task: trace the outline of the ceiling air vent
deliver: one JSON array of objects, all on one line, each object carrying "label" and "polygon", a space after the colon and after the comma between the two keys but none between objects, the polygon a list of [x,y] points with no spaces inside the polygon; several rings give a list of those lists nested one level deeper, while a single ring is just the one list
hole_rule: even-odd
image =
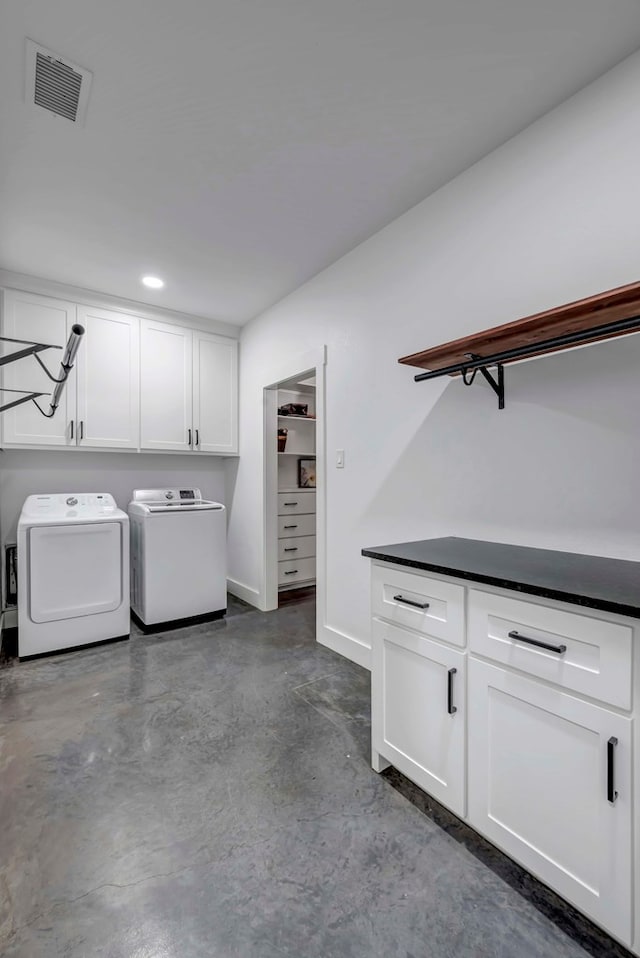
[{"label": "ceiling air vent", "polygon": [[74,63],[61,57],[31,40],[26,40],[26,101],[75,123],[83,124],[92,77],[91,73]]}]

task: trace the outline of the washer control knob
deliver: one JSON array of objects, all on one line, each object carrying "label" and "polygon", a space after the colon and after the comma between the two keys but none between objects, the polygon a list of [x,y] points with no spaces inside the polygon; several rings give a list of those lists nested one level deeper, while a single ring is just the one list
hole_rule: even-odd
[{"label": "washer control knob", "polygon": [[66,499],[66,504],[71,507],[75,507],[78,503],[78,499],[72,496]]}]

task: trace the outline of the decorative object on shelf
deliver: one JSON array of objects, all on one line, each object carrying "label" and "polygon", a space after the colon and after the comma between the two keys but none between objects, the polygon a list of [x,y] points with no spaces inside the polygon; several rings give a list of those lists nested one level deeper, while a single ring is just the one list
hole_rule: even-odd
[{"label": "decorative object on shelf", "polygon": [[316,463],[315,459],[301,458],[298,461],[298,486],[301,488],[316,488]]},{"label": "decorative object on shelf", "polygon": [[49,370],[38,354],[45,349],[61,349],[62,347],[50,344],[44,344],[4,337],[0,337],[0,341],[20,344],[25,347],[13,353],[0,357],[0,367],[32,355],[48,377],[55,385],[52,392],[48,411],[43,410],[37,400],[47,393],[6,388],[1,388],[0,392],[21,393],[21,398],[13,400],[0,406],[0,413],[27,402],[32,401],[42,415],[48,418],[52,418],[58,407],[63,390],[75,361],[75,358],[85,331],[81,325],[73,324],[62,358],[60,369],[60,377],[56,378]]},{"label": "decorative object on shelf", "polygon": [[[400,358],[400,363],[428,370],[414,376],[416,382],[443,376],[461,376],[465,385],[471,386],[479,370],[497,395],[500,409],[504,408],[504,364],[610,339],[640,331],[640,282],[614,289],[429,349]],[[487,368],[497,367],[497,379]]]},{"label": "decorative object on shelf", "polygon": [[278,428],[277,436],[278,446],[278,452],[284,452],[285,450],[288,432],[287,428],[281,427],[283,428]]},{"label": "decorative object on shelf", "polygon": [[308,413],[308,405],[300,403],[287,403],[278,408],[278,415],[283,416],[290,416],[307,417]]}]

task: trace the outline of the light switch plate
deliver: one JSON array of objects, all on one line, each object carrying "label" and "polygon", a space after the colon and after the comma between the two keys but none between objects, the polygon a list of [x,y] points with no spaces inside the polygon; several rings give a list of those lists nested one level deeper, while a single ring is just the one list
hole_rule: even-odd
[{"label": "light switch plate", "polygon": [[344,468],[344,450],[336,450],[336,468]]}]

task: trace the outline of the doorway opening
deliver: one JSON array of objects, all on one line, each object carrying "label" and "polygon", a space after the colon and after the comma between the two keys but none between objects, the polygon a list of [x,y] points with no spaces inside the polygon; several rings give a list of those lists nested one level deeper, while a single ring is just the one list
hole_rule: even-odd
[{"label": "doorway opening", "polygon": [[264,597],[267,611],[316,593],[316,585],[322,593],[322,542],[319,533],[322,508],[319,495],[322,490],[322,421],[324,364],[320,363],[283,378],[264,389],[265,534]]}]

